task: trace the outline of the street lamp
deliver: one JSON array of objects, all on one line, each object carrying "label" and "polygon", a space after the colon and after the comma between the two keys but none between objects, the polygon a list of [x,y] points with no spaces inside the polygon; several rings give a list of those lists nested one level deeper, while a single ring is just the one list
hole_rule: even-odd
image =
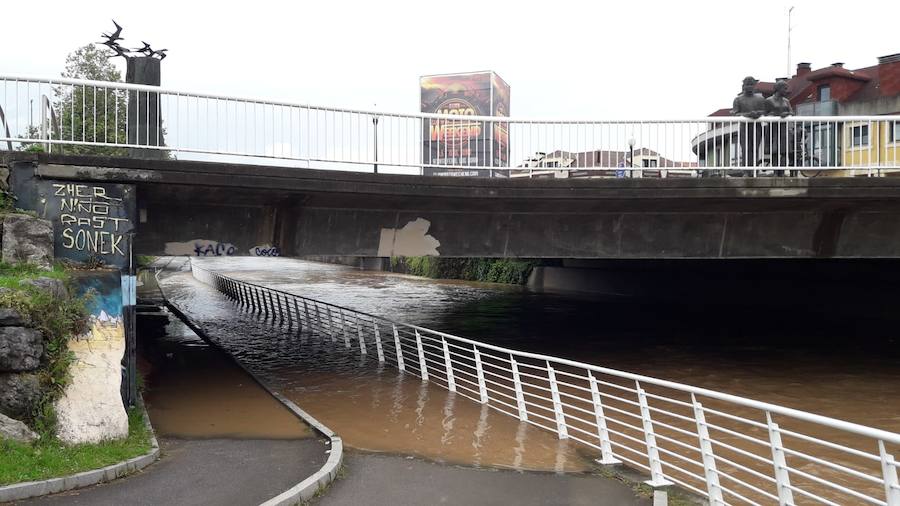
[{"label": "street lamp", "polygon": [[634,177],[634,147],[636,142],[633,136],[628,139],[629,151],[629,177]]},{"label": "street lamp", "polygon": [[374,133],[374,173],[378,174],[378,137],[377,133],[378,129],[378,123],[379,121],[377,116],[373,117]]}]

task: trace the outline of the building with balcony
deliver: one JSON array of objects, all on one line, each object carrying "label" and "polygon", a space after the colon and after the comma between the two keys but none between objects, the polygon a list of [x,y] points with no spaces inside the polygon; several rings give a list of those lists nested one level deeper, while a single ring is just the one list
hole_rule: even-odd
[{"label": "building with balcony", "polygon": [[[846,69],[842,63],[836,63],[813,71],[810,63],[798,63],[796,74],[788,79],[788,98],[797,116],[812,117],[823,117],[823,121],[803,124],[802,135],[805,155],[801,165],[835,167],[884,166],[900,168],[900,125],[895,121],[843,121],[832,117],[849,116],[900,115],[900,53],[878,58],[878,65],[854,70]],[[720,109],[712,113],[711,117],[723,117],[722,122],[710,123],[710,129],[692,140],[692,149],[703,167],[725,167],[738,165],[738,124],[728,122],[724,117],[732,116],[729,109]],[[755,90],[768,98],[774,93],[774,82],[758,82]],[[850,171],[831,171],[831,175],[850,175]]]}]

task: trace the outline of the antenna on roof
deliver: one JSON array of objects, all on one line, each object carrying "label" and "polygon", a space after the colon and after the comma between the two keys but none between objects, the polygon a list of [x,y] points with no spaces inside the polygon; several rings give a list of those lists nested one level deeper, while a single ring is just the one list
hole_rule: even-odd
[{"label": "antenna on roof", "polygon": [[791,6],[788,11],[787,49],[787,64],[786,75],[791,77],[791,34],[792,30],[791,19],[792,11],[794,10],[794,6]]}]

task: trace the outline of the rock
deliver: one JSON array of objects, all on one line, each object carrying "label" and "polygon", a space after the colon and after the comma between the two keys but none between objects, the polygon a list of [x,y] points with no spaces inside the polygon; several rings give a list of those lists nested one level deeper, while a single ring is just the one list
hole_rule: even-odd
[{"label": "rock", "polygon": [[63,281],[59,279],[44,277],[40,277],[38,278],[21,280],[19,284],[22,286],[32,286],[40,290],[48,292],[53,297],[56,299],[64,299],[69,295]]},{"label": "rock", "polygon": [[41,394],[40,380],[36,374],[26,373],[0,373],[0,412],[12,417],[23,418],[29,414],[40,398]]},{"label": "rock", "polygon": [[0,327],[0,371],[29,371],[38,368],[43,354],[43,336],[38,330],[22,327]]},{"label": "rock", "polygon": [[16,311],[10,308],[0,307],[0,326],[20,326],[24,324],[24,321],[21,315]]},{"label": "rock", "polygon": [[6,416],[0,413],[0,437],[27,444],[37,440],[39,436],[22,422]]},{"label": "rock", "polygon": [[2,261],[9,263],[29,262],[48,270],[51,268],[54,258],[53,228],[50,221],[41,219],[26,215],[8,214],[3,218],[2,249]]},{"label": "rock", "polygon": [[4,191],[8,191],[10,189],[8,180],[9,178],[10,172],[8,167],[0,167],[0,190]]}]

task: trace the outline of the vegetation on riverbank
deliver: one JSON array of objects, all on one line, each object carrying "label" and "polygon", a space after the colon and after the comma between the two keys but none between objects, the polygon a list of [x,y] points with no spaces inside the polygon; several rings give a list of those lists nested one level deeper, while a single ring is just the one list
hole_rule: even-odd
[{"label": "vegetation on riverbank", "polygon": [[49,272],[31,264],[14,264],[0,263],[0,306],[16,310],[32,328],[39,330],[44,336],[44,358],[41,366],[37,371],[41,385],[41,396],[24,421],[45,440],[52,439],[56,426],[55,402],[59,399],[70,380],[69,368],[74,358],[67,345],[70,336],[84,334],[88,329],[88,315],[84,298],[65,297],[60,299],[49,291],[21,282],[39,278],[48,278],[68,282],[68,273],[58,265]]},{"label": "vegetation on riverbank", "polygon": [[28,445],[0,439],[0,485],[52,478],[100,468],[145,454],[151,450],[151,433],[144,421],[142,408],[134,407],[129,410],[129,431],[127,439],[105,441],[98,444],[85,444],[68,446],[55,439],[42,439],[33,445]]},{"label": "vegetation on riverbank", "polygon": [[393,272],[397,272],[438,279],[454,279],[524,285],[534,267],[538,265],[538,261],[528,260],[493,258],[447,258],[427,256],[417,257],[391,257],[391,267]]}]

